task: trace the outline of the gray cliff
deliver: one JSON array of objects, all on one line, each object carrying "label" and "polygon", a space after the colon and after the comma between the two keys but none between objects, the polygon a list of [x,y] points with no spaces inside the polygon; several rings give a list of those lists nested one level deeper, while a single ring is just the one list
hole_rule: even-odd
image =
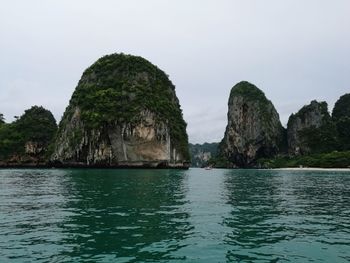
[{"label": "gray cliff", "polygon": [[256,161],[260,158],[267,158],[275,156],[280,150],[280,148],[283,143],[283,128],[280,122],[279,116],[273,104],[268,100],[263,92],[255,86],[248,82],[244,81],[235,85],[231,91],[228,104],[228,123],[226,129],[224,138],[220,145],[221,156],[225,157],[228,161],[228,167],[256,167]]},{"label": "gray cliff", "polygon": [[328,107],[326,102],[318,102],[315,100],[310,103],[311,104],[305,106],[296,113],[291,115],[288,121],[287,130],[288,144],[288,148],[289,154],[294,155],[299,155],[308,154],[312,153],[312,148],[316,148],[310,146],[310,142],[318,136],[319,136],[321,132],[320,128],[326,126],[330,121],[330,116],[328,112]]}]

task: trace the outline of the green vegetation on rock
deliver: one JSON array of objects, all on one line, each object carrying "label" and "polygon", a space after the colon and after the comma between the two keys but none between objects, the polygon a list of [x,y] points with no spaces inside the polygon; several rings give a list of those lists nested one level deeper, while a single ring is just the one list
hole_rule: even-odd
[{"label": "green vegetation on rock", "polygon": [[288,121],[288,136],[289,152],[294,155],[303,155],[329,152],[337,149],[337,136],[336,127],[328,111],[328,106],[326,102],[318,102],[314,99],[310,104],[303,107],[295,114],[291,115]]},{"label": "green vegetation on rock", "polygon": [[302,139],[303,144],[310,149],[308,154],[325,153],[332,151],[336,149],[338,145],[335,125],[331,122],[328,122],[317,128],[315,127],[306,128],[300,131],[299,134]]},{"label": "green vegetation on rock", "polygon": [[[58,136],[62,135],[65,128],[72,119],[77,107],[80,111],[79,119],[82,123],[84,131],[89,137],[89,132],[94,131],[100,131],[108,132],[113,126],[129,124],[132,127],[138,125],[143,117],[142,112],[151,112],[154,116],[157,123],[164,123],[168,128],[172,144],[185,160],[190,160],[188,148],[188,139],[186,129],[187,124],[183,119],[182,111],[178,100],[175,93],[175,87],[164,72],[154,65],[145,59],[141,57],[123,54],[110,54],[99,59],[84,72],[73,94],[69,104],[60,123],[59,128]],[[72,150],[81,140],[82,134],[77,137],[78,131],[73,133],[70,145]],[[103,137],[107,140],[108,134]]]},{"label": "green vegetation on rock", "polygon": [[332,117],[336,127],[337,133],[338,138],[339,150],[350,150],[350,94],[346,94],[342,96],[341,96],[337,102],[336,102],[333,110]]},{"label": "green vegetation on rock", "polygon": [[350,168],[350,94],[346,94],[337,101],[333,110],[333,117],[329,115],[327,103],[323,102],[312,101],[310,105],[304,106],[297,114],[292,114],[288,122],[289,137],[296,136],[299,138],[298,147],[308,149],[308,152],[302,152],[298,155],[294,155],[290,156],[286,155],[271,159],[260,159],[258,164],[262,167],[269,168],[294,167],[300,167],[298,166],[309,167],[338,168]]},{"label": "green vegetation on rock", "polygon": [[24,152],[24,136],[16,127],[15,123],[11,123],[13,124],[4,124],[0,126],[0,160],[4,161],[13,155],[18,154],[23,154]]},{"label": "green vegetation on rock", "polygon": [[346,151],[350,150],[350,117],[343,117],[336,121],[337,134],[338,138],[338,144],[339,150]]},{"label": "green vegetation on rock", "polygon": [[[306,166],[315,167],[349,167],[349,161],[345,158],[349,158],[350,142],[350,94],[345,94],[336,102],[332,118],[328,111],[328,106],[326,102],[321,102],[313,101],[308,105],[301,108],[296,114],[292,114],[289,119],[287,130],[282,127],[280,135],[277,143],[278,152],[270,151],[266,151],[266,143],[261,144],[261,148],[256,150],[255,158],[257,158],[259,162],[253,162],[246,167],[265,167],[269,168],[286,167]],[[271,115],[271,103],[266,97],[264,93],[255,86],[248,82],[244,81],[235,85],[231,90],[229,102],[229,123],[231,126],[226,129],[225,136],[219,147],[220,151],[220,155],[208,161],[216,167],[245,167],[242,163],[246,162],[245,150],[249,144],[249,152],[253,148],[257,146],[257,142],[261,143],[264,138],[269,138],[278,125],[276,126],[278,115]],[[254,132],[259,135],[257,140],[247,140],[248,135]],[[251,105],[255,106],[256,112],[249,112]],[[258,118],[254,118],[254,114],[257,114]]]},{"label": "green vegetation on rock", "polygon": [[247,100],[264,102],[268,101],[263,91],[258,88],[253,84],[247,81],[242,81],[238,83],[231,89],[230,96],[230,98],[232,98],[239,95],[244,96]]},{"label": "green vegetation on rock", "polygon": [[214,167],[217,168],[231,168],[232,163],[231,163],[223,156],[218,155],[218,156],[215,157],[210,159],[208,162],[208,166]]},{"label": "green vegetation on rock", "polygon": [[296,114],[291,114],[291,115],[288,121],[289,124],[294,121],[298,118],[300,118],[303,123],[307,120],[306,119],[307,114],[315,110],[316,106],[317,107],[320,109],[320,113],[322,116],[322,118],[326,118],[327,119],[323,121],[328,121],[330,118],[330,116],[328,112],[328,104],[325,102],[324,101],[320,102],[314,100],[308,105],[306,105],[301,108]]},{"label": "green vegetation on rock", "polygon": [[332,117],[337,120],[346,117],[350,118],[350,92],[349,94],[342,95],[335,104],[334,109],[333,107]]},{"label": "green vegetation on rock", "polygon": [[26,143],[32,142],[44,149],[41,153],[41,155],[48,154],[47,150],[53,138],[57,128],[56,122],[51,112],[42,107],[34,106],[26,111],[23,115],[12,123],[6,124],[5,123],[0,126],[0,160],[4,161],[12,157],[16,156],[19,158],[26,154],[25,149]]},{"label": "green vegetation on rock", "polygon": [[318,154],[313,154],[304,156],[300,156],[288,157],[290,156],[279,157],[272,159],[260,159],[258,162],[261,168],[278,168],[301,167],[309,167],[332,168],[350,168],[350,151],[341,152],[333,151],[333,152]]}]

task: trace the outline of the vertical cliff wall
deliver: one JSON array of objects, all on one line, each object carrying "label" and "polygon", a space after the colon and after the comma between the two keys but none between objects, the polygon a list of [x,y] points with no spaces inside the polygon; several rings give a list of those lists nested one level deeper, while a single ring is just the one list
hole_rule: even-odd
[{"label": "vertical cliff wall", "polygon": [[227,158],[230,167],[252,167],[256,165],[257,159],[271,157],[277,154],[283,142],[283,128],[280,122],[278,113],[271,102],[266,97],[264,93],[251,83],[243,81],[235,85],[231,91],[228,104],[228,123],[226,129],[224,138],[220,145],[220,149],[221,155]]}]

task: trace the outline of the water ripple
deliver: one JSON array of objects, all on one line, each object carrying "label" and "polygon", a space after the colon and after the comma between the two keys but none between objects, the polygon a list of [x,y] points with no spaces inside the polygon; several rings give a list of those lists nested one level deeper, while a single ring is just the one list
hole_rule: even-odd
[{"label": "water ripple", "polygon": [[191,169],[187,171],[161,170],[0,170],[0,262],[180,262],[350,262],[350,174],[343,172],[311,172],[236,170],[213,170]]}]

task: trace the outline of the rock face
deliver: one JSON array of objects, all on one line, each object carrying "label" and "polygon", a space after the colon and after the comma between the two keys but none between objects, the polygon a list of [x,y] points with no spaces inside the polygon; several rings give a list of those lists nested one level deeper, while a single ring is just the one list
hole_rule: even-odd
[{"label": "rock face", "polygon": [[55,145],[55,149],[51,159],[55,165],[70,166],[134,167],[171,167],[186,168],[189,164],[188,139],[186,131],[186,124],[183,119],[179,103],[175,93],[175,88],[165,73],[141,57],[121,54],[113,54],[101,58],[84,72],[60,123]]},{"label": "rock face", "polygon": [[288,145],[289,153],[293,155],[299,155],[308,154],[312,152],[309,142],[313,139],[307,137],[316,137],[314,136],[308,136],[308,133],[315,133],[316,136],[321,133],[316,130],[326,125],[330,122],[330,116],[328,112],[328,107],[326,102],[318,102],[315,100],[310,103],[310,104],[305,106],[296,113],[291,115],[288,122],[287,129],[288,141]]},{"label": "rock face", "polygon": [[42,143],[35,141],[29,141],[25,143],[25,154],[32,155],[38,155],[45,151],[45,147]]},{"label": "rock face", "polygon": [[208,165],[208,161],[212,158],[217,156],[218,147],[219,143],[205,143],[203,144],[189,144],[189,146],[191,157],[191,166],[194,167],[203,167]]},{"label": "rock face", "polygon": [[258,158],[272,157],[278,153],[283,139],[283,128],[280,122],[278,113],[271,102],[266,98],[264,93],[255,86],[247,82],[243,81],[235,85],[231,91],[228,104],[228,124],[226,128],[225,135],[220,145],[220,149],[221,155],[228,159],[229,166],[234,167],[252,167],[256,166],[256,162]]}]

